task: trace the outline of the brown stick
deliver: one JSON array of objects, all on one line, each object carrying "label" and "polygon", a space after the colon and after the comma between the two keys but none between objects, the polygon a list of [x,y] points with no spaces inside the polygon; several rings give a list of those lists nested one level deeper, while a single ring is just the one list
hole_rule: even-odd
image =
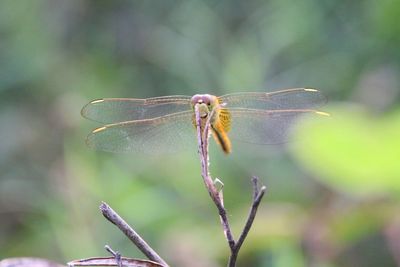
[{"label": "brown stick", "polygon": [[208,166],[209,166],[208,149],[209,130],[210,120],[214,114],[214,112],[211,112],[203,130],[203,132],[201,128],[201,119],[199,111],[197,106],[195,106],[195,112],[199,151],[202,168],[202,177],[211,198],[217,207],[220,218],[221,223],[223,227],[224,234],[228,242],[231,252],[234,247],[235,243],[229,224],[225,208],[224,208],[222,199],[222,195],[216,188],[209,173]]},{"label": "brown stick", "polygon": [[140,235],[136,232],[105,202],[101,202],[100,209],[104,217],[119,228],[134,244],[139,250],[151,260],[161,264],[166,267],[168,267],[168,264],[148,245]]},{"label": "brown stick", "polygon": [[244,227],[241,234],[240,234],[239,238],[234,247],[234,250],[231,255],[229,259],[228,266],[235,266],[238,254],[240,249],[250,230],[256,215],[258,207],[263,197],[266,190],[266,186],[261,186],[263,187],[259,188],[259,181],[258,177],[253,177],[252,179],[254,192],[252,205],[250,210]]}]

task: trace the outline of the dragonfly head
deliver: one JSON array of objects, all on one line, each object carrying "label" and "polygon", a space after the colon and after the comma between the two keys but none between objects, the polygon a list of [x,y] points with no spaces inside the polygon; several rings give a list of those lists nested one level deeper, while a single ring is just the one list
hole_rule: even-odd
[{"label": "dragonfly head", "polygon": [[218,101],[217,97],[212,95],[206,94],[195,94],[191,99],[191,103],[193,107],[193,108],[197,105],[200,112],[200,116],[203,118],[207,117],[208,115],[218,102]]}]

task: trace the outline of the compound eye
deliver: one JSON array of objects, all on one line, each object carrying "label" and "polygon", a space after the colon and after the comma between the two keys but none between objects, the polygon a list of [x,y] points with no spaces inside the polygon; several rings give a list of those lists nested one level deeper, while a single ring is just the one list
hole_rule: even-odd
[{"label": "compound eye", "polygon": [[199,95],[194,95],[191,100],[192,103],[195,104],[202,103],[202,97]]},{"label": "compound eye", "polygon": [[208,95],[204,95],[202,98],[203,103],[204,103],[209,106],[211,104],[210,97]]}]

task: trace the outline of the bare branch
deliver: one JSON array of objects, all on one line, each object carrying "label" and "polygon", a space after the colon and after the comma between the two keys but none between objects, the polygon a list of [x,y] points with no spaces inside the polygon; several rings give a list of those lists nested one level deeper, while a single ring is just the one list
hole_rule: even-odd
[{"label": "bare branch", "polygon": [[262,186],[259,190],[258,181],[258,177],[253,177],[252,181],[253,181],[254,196],[252,205],[250,210],[244,227],[241,234],[240,234],[239,238],[229,259],[228,267],[229,266],[235,266],[237,257],[240,249],[250,230],[256,215],[258,207],[264,195],[266,190],[266,186]]},{"label": "bare branch", "polygon": [[259,193],[260,188],[259,187],[259,178],[257,176],[253,176],[252,178],[253,188],[253,202],[256,199]]},{"label": "bare branch", "polygon": [[159,263],[167,267],[168,265],[149,245],[145,242],[143,238],[130,227],[107,203],[101,202],[100,209],[104,217],[117,226],[135,245],[139,250],[151,260]]}]

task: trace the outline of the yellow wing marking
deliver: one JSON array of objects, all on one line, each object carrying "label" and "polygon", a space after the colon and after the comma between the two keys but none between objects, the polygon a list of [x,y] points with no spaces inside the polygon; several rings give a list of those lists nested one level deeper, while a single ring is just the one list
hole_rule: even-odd
[{"label": "yellow wing marking", "polygon": [[326,116],[330,116],[330,114],[326,112],[320,111],[315,111],[316,114]]},{"label": "yellow wing marking", "polygon": [[103,102],[106,100],[102,99],[96,99],[98,100],[94,100],[90,102],[90,104],[94,104]]},{"label": "yellow wing marking", "polygon": [[108,128],[105,126],[102,127],[97,128],[91,132],[93,133],[93,134],[104,130]]}]

